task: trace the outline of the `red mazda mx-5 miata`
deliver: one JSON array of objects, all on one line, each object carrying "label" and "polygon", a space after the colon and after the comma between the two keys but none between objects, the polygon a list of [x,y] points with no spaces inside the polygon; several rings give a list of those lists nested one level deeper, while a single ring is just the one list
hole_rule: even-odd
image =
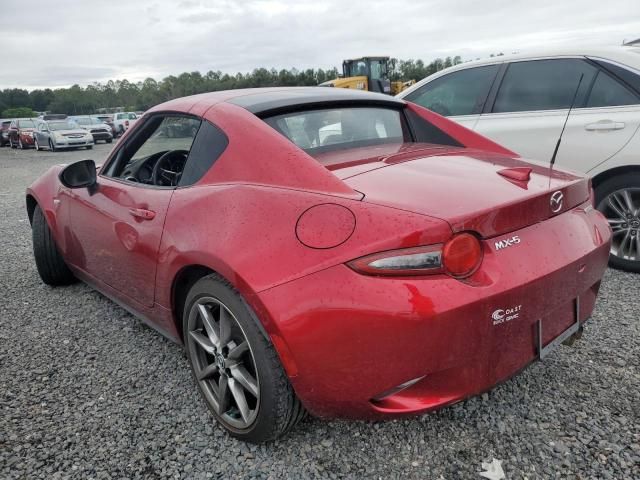
[{"label": "red mazda mx-5 miata", "polygon": [[120,141],[101,168],[89,160],[52,168],[28,189],[26,200],[38,270],[45,284],[62,285],[80,278],[176,341],[183,342],[198,386],[217,420],[233,435],[255,443],[275,438],[291,429],[306,411],[322,416],[381,418],[430,411],[490,389],[567,339],[573,341],[592,312],[609,253],[610,229],[604,217],[593,208],[589,180],[539,164],[527,163],[499,145],[421,107],[383,95],[330,88],[279,88],[217,92],[174,100],[151,109]]}]

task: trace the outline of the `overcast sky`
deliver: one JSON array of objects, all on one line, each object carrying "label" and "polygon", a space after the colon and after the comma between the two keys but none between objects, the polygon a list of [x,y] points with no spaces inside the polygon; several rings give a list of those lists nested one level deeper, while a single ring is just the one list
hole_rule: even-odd
[{"label": "overcast sky", "polygon": [[219,70],[230,73],[251,71],[255,67],[280,68],[339,67],[343,58],[366,55],[387,55],[403,59],[420,58],[429,61],[437,57],[460,55],[466,60],[500,52],[524,51],[535,47],[567,44],[580,45],[619,45],[623,39],[640,38],[640,0],[363,0],[161,0],[31,0],[13,5],[9,0],[0,0],[0,88],[13,87],[29,88],[58,87],[124,78],[135,81],[150,77],[157,79],[187,71]]}]

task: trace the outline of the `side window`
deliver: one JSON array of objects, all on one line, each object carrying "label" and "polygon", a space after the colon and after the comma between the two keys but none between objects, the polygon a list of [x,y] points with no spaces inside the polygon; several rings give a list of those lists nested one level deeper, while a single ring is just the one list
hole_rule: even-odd
[{"label": "side window", "polygon": [[186,186],[194,184],[202,178],[224,151],[228,144],[228,139],[224,132],[217,127],[206,121],[203,121],[193,144],[185,167],[179,183],[180,187]]},{"label": "side window", "polygon": [[[156,115],[150,117],[140,128],[136,130],[127,142],[117,153],[105,170],[104,175],[134,182],[157,186],[177,186],[180,182],[194,139],[201,123],[199,118],[177,115]],[[168,125],[176,125],[178,121],[185,127],[178,131],[174,131],[174,136],[167,136]]]},{"label": "side window", "polygon": [[469,68],[448,74],[428,83],[405,97],[405,99],[445,116],[451,116],[477,114],[481,112],[488,93],[499,68],[499,64],[481,67]]},{"label": "side window", "polygon": [[598,73],[585,107],[604,107],[640,104],[638,96],[603,71]]},{"label": "side window", "polygon": [[581,74],[584,75],[576,101],[576,105],[583,105],[586,92],[594,77],[597,73],[597,69],[585,61],[578,59],[555,59],[551,60],[539,60],[510,63],[503,79],[495,101],[493,109],[494,113],[547,110],[564,109],[569,108],[573,99]]}]

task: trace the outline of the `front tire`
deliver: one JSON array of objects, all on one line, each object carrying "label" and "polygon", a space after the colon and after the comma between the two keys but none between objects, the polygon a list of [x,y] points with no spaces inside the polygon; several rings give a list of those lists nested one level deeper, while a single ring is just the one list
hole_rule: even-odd
[{"label": "front tire", "polygon": [[58,250],[51,232],[42,211],[40,207],[36,206],[33,214],[32,225],[33,250],[37,269],[42,281],[47,284],[53,286],[67,285],[75,282],[76,280],[73,274],[69,269]]},{"label": "front tire", "polygon": [[617,176],[604,181],[595,188],[597,209],[606,216],[613,233],[609,265],[614,268],[640,274],[640,173],[635,172],[622,176]]},{"label": "front tire", "polygon": [[213,273],[197,281],[187,295],[183,317],[183,332],[185,346],[195,380],[208,406],[220,424],[234,437],[254,444],[273,440],[285,434],[305,416],[305,410],[297,398],[281,365],[276,351],[269,339],[265,337],[239,293],[228,282]]},{"label": "front tire", "polygon": [[55,152],[56,150],[55,146],[52,140],[50,138],[49,140],[49,149],[50,151]]}]

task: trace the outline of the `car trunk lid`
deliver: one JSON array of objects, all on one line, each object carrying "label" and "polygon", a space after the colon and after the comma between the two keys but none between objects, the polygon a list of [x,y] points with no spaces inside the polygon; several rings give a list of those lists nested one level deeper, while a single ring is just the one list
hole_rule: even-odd
[{"label": "car trunk lid", "polygon": [[487,239],[537,223],[574,207],[588,200],[590,193],[588,179],[559,170],[551,171],[547,165],[528,162],[493,153],[456,148],[439,148],[427,145],[415,145],[390,155],[370,156],[366,159],[337,162],[325,158],[321,161],[349,186],[365,195],[364,201],[424,214],[448,221],[454,231],[474,230]]}]

